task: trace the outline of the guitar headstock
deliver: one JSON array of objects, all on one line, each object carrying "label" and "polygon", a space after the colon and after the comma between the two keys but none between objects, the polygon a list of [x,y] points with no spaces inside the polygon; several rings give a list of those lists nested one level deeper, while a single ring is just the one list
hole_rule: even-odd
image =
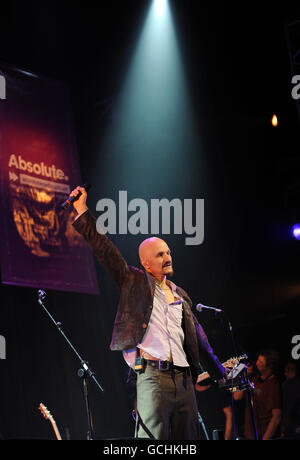
[{"label": "guitar headstock", "polygon": [[48,419],[52,421],[53,419],[53,418],[50,412],[47,408],[43,403],[40,403],[39,407],[38,408],[46,419]]},{"label": "guitar headstock", "polygon": [[227,360],[223,365],[225,367],[229,367],[233,366],[243,360],[247,360],[248,358],[247,354],[245,354],[238,357],[234,357]]}]

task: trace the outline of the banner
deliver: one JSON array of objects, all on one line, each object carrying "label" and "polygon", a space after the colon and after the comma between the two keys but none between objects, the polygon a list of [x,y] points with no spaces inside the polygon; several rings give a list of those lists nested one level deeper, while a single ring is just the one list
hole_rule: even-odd
[{"label": "banner", "polygon": [[95,271],[93,254],[83,239],[71,226],[75,216],[74,209],[63,210],[60,206],[74,187],[82,184],[73,128],[71,106],[67,89],[62,84],[20,69],[16,69],[0,64],[0,149],[1,223],[0,227],[1,243],[1,264],[2,282],[6,284],[95,294],[99,292]]}]

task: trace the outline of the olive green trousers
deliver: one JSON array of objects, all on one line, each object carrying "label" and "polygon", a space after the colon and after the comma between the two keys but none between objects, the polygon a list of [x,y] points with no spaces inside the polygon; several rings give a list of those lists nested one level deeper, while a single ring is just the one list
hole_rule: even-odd
[{"label": "olive green trousers", "polygon": [[160,370],[147,364],[144,371],[137,375],[137,411],[135,435],[136,438],[164,440],[195,440],[199,439],[199,428],[198,411],[194,387],[189,368],[166,370]]}]

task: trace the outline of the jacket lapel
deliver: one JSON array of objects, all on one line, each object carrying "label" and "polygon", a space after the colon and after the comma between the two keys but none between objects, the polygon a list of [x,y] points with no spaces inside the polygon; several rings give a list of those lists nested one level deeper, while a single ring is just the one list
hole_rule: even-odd
[{"label": "jacket lapel", "polygon": [[154,298],[155,285],[156,281],[155,282],[155,277],[154,277],[149,273],[146,271],[145,270],[146,277],[150,288],[152,299]]}]

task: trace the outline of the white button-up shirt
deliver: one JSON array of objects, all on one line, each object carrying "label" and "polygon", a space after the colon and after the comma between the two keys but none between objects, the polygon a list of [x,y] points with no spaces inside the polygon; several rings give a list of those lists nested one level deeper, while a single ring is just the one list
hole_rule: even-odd
[{"label": "white button-up shirt", "polygon": [[[182,318],[183,301],[176,291],[176,286],[173,282],[168,281],[174,295],[177,300],[169,305],[161,287],[156,283],[154,294],[152,314],[150,318],[149,323],[142,341],[137,347],[141,348],[146,352],[155,357],[161,360],[166,361],[171,359],[175,365],[182,367],[189,367],[183,346],[184,338],[184,332],[181,326]],[[123,355],[125,360],[130,367],[133,367],[136,359],[136,347],[135,349],[123,351]]]}]

